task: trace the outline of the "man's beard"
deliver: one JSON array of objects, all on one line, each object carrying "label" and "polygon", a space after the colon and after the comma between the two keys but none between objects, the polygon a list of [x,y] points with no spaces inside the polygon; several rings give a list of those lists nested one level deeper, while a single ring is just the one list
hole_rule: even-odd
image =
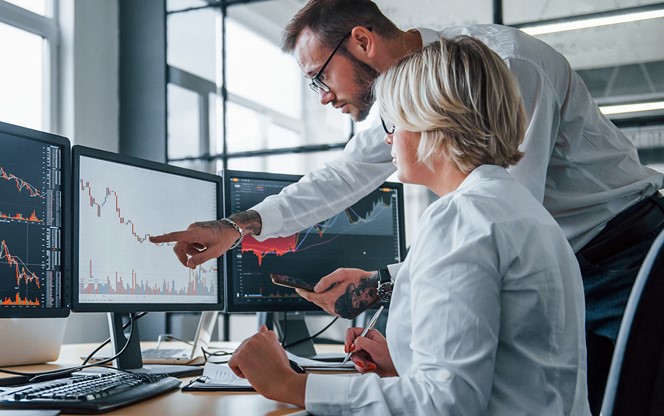
[{"label": "man's beard", "polygon": [[378,71],[377,71],[367,64],[354,57],[351,53],[345,54],[350,60],[353,66],[353,70],[356,84],[364,88],[354,96],[353,95],[352,103],[357,109],[357,113],[353,118],[357,123],[366,119],[375,100],[373,92],[373,88],[375,81],[379,75]]}]

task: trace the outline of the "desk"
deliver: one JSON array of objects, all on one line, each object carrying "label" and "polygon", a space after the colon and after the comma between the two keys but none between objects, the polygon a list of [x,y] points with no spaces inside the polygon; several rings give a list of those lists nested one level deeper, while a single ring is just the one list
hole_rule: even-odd
[{"label": "desk", "polygon": [[[287,404],[269,400],[256,393],[240,392],[183,392],[179,390],[175,390],[149,400],[103,414],[111,416],[129,415],[152,416],[204,416],[208,415],[277,416],[300,412],[304,409]],[[80,357],[89,354],[98,344],[70,344],[62,347],[59,359],[53,363],[40,365],[13,367],[11,369],[19,371],[35,372],[58,368],[70,367],[81,363]],[[319,352],[340,352],[343,346],[318,346]],[[238,343],[213,343],[214,348],[234,348]],[[192,378],[182,378],[183,386]]]}]

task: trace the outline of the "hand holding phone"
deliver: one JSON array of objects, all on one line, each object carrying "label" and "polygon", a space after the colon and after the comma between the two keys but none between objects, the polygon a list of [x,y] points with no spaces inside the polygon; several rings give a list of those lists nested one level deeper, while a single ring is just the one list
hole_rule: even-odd
[{"label": "hand holding phone", "polygon": [[315,284],[311,283],[300,278],[284,275],[271,273],[270,276],[271,279],[274,284],[292,288],[297,288],[302,289],[313,292]]}]

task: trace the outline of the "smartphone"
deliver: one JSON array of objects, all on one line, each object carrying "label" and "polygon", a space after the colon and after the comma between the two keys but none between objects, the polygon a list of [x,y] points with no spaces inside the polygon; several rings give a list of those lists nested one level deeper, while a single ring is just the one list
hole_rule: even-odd
[{"label": "smartphone", "polygon": [[306,281],[300,278],[278,274],[270,274],[270,278],[274,284],[292,288],[296,288],[303,289],[309,291],[314,291],[315,284]]}]

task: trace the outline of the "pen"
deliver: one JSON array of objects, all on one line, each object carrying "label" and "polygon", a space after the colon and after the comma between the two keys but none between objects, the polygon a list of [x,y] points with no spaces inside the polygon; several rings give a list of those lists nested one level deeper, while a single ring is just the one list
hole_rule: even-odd
[{"label": "pen", "polygon": [[[363,330],[359,337],[365,337],[368,332],[368,331],[372,329],[376,323],[378,318],[384,307],[385,306],[381,305],[374,314],[369,322],[369,323]],[[352,352],[349,351],[343,361],[342,364],[343,366],[348,361],[352,353]]]}]

